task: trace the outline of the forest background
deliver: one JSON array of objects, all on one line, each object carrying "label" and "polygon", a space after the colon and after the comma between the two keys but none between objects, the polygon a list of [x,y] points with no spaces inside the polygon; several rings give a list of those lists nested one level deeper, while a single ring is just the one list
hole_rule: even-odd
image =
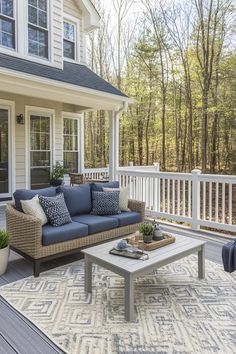
[{"label": "forest background", "polygon": [[[199,167],[205,173],[236,174],[236,4],[234,0],[97,0],[93,2],[101,15],[100,29],[89,36],[88,58],[91,69],[132,98],[134,102],[120,119],[120,166],[126,166],[131,162],[135,165],[151,165],[155,162],[160,162],[162,171],[187,172]],[[85,120],[85,167],[105,167],[109,162],[109,124],[107,111],[87,112]]]}]

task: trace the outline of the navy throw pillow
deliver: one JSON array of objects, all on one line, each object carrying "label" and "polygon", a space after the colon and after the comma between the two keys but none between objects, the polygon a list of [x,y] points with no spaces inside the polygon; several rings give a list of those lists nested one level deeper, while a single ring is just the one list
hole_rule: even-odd
[{"label": "navy throw pillow", "polygon": [[111,181],[113,182],[103,183],[91,183],[91,190],[94,191],[103,191],[103,188],[119,188],[119,181]]},{"label": "navy throw pillow", "polygon": [[63,192],[66,204],[68,209],[71,216],[75,216],[83,214],[88,214],[91,212],[92,206],[91,193],[91,189],[89,184],[84,184],[80,186],[68,187],[60,187],[58,188],[58,192]]},{"label": "navy throw pillow", "polygon": [[54,187],[50,187],[48,188],[41,189],[35,190],[31,190],[23,189],[15,190],[17,191],[13,194],[15,202],[15,206],[17,210],[23,212],[23,211],[20,200],[31,200],[35,195],[39,195],[51,197],[56,196],[56,188]]},{"label": "navy throw pillow", "polygon": [[56,197],[49,197],[39,196],[39,201],[51,225],[56,227],[59,226],[72,222],[70,215],[65,202],[63,193],[59,193]]},{"label": "navy throw pillow", "polygon": [[119,191],[113,191],[108,193],[108,192],[93,191],[92,194],[92,210],[91,214],[94,215],[114,215],[122,213],[119,207]]}]

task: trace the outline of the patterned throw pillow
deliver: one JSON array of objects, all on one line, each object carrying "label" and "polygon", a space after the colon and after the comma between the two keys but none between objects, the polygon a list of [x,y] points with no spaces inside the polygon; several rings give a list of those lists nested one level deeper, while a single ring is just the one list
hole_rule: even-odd
[{"label": "patterned throw pillow", "polygon": [[47,217],[41,205],[40,204],[38,195],[37,195],[30,200],[21,200],[21,205],[24,213],[40,219],[42,225],[44,225],[48,222]]},{"label": "patterned throw pillow", "polygon": [[39,196],[39,200],[42,207],[49,221],[52,225],[53,226],[60,226],[72,222],[69,212],[65,203],[64,196],[62,192],[55,197],[49,197]]},{"label": "patterned throw pillow", "polygon": [[105,192],[120,191],[119,198],[119,206],[121,211],[130,211],[129,207],[128,209],[129,193],[129,187],[122,187],[120,188],[103,188],[104,193]]},{"label": "patterned throw pillow", "polygon": [[119,206],[119,191],[113,191],[108,193],[106,192],[101,192],[93,191],[92,194],[92,202],[93,206],[91,214],[96,215],[111,215],[120,214],[121,212]]}]

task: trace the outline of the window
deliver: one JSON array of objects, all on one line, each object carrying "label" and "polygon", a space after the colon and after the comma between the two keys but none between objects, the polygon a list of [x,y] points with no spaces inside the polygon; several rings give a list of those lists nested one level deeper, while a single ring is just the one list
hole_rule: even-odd
[{"label": "window", "polygon": [[76,25],[66,21],[64,21],[64,36],[63,45],[64,57],[74,60],[76,59],[75,42],[76,44]]},{"label": "window", "polygon": [[28,50],[29,54],[40,57],[44,58],[48,58],[48,0],[28,0]]},{"label": "window", "polygon": [[14,49],[15,47],[15,29],[14,8],[14,0],[0,0],[0,45],[4,46],[5,47]]},{"label": "window", "polygon": [[64,167],[70,172],[78,172],[78,119],[64,118],[64,129],[63,133],[64,141]]},{"label": "window", "polygon": [[31,189],[36,189],[45,187],[49,185],[50,178],[51,164],[51,141],[50,116],[36,115],[31,114],[30,117],[30,163],[31,185]]}]

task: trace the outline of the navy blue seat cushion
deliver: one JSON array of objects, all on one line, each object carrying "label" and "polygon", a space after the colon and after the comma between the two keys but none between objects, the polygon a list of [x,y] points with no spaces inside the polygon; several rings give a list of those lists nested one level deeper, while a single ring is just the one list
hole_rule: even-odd
[{"label": "navy blue seat cushion", "polygon": [[119,188],[119,181],[111,181],[113,182],[103,183],[91,183],[91,187],[92,191],[103,191],[103,188]]},{"label": "navy blue seat cushion", "polygon": [[56,188],[54,187],[51,187],[42,189],[35,190],[31,190],[23,189],[15,190],[17,191],[13,194],[15,201],[15,206],[17,210],[23,212],[22,206],[21,205],[20,200],[31,200],[34,196],[38,194],[39,195],[48,197],[52,197],[56,196]]},{"label": "navy blue seat cushion", "polygon": [[68,209],[71,216],[90,213],[92,208],[91,192],[91,188],[89,184],[84,184],[80,186],[70,187],[60,187],[56,190],[59,192],[63,192],[66,204]]},{"label": "navy blue seat cushion", "polygon": [[118,219],[119,227],[126,226],[132,224],[139,223],[142,221],[141,214],[136,212],[121,212],[121,214],[115,215],[110,215],[107,217],[114,218],[115,218],[117,221]]},{"label": "navy blue seat cushion", "polygon": [[86,236],[88,235],[88,226],[84,224],[81,224],[77,222],[70,222],[72,223],[61,225],[63,226],[56,227],[50,226],[52,225],[47,224],[42,227],[42,244],[46,246],[49,245],[62,242],[71,240]]},{"label": "navy blue seat cushion", "polygon": [[72,221],[80,223],[85,224],[88,226],[88,233],[91,234],[97,233],[112,229],[118,227],[118,220],[114,218],[113,219],[108,217],[88,214],[87,215],[83,215],[72,217]]}]

